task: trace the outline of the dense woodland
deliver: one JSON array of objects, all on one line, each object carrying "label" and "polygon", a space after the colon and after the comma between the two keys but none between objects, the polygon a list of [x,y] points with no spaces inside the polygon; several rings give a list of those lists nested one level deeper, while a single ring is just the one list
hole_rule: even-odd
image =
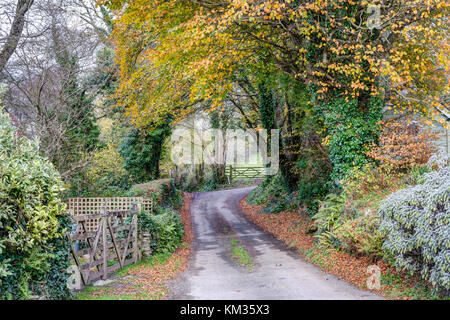
[{"label": "dense woodland", "polygon": [[186,121],[201,115],[208,120],[211,128],[280,129],[280,169],[277,175],[266,177],[248,197],[248,203],[262,206],[265,213],[302,212],[315,222],[310,231],[320,245],[378,261],[382,260],[419,277],[441,298],[450,291],[450,182],[449,155],[432,144],[437,137],[428,130],[435,123],[450,126],[449,83],[448,2],[439,0],[382,0],[366,1],[338,0],[242,0],[224,1],[132,0],[0,0],[0,80],[1,84],[0,159],[0,298],[28,297],[37,285],[58,274],[49,296],[63,298],[69,295],[63,287],[65,262],[48,263],[58,256],[57,251],[66,252],[61,235],[68,223],[62,200],[77,196],[131,196],[137,194],[133,185],[173,175],[175,187],[183,191],[214,190],[227,185],[224,164],[176,167],[170,160],[172,130]]}]

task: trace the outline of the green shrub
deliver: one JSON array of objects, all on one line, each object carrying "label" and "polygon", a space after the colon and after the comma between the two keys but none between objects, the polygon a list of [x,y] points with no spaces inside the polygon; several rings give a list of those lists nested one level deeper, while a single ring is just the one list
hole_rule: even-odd
[{"label": "green shrub", "polygon": [[295,163],[299,176],[297,192],[295,197],[299,205],[304,205],[306,208],[306,212],[311,215],[316,213],[318,209],[319,203],[331,189],[330,177],[331,169],[331,164],[328,157],[328,153],[320,152],[316,149],[322,150],[312,143],[308,144],[304,142],[302,143],[308,147],[302,149],[302,152],[299,156],[300,160]]},{"label": "green shrub", "polygon": [[185,168],[175,177],[175,183],[178,189],[188,192],[194,192],[197,190],[200,183],[195,175],[189,170]]},{"label": "green shrub", "polygon": [[264,212],[269,213],[275,213],[280,212],[287,209],[295,207],[295,200],[292,194],[290,194],[282,176],[279,174],[272,177],[268,177],[251,192],[248,197],[247,200],[248,203],[254,205],[258,205],[265,204]]},{"label": "green shrub", "polygon": [[216,190],[220,188],[220,185],[219,185],[214,177],[208,177],[198,188],[197,192],[203,192],[212,191]]},{"label": "green shrub", "polygon": [[393,257],[396,266],[412,274],[418,273],[423,279],[429,281],[438,291],[444,291],[447,295],[450,291],[450,167],[446,167],[438,171],[424,174],[423,178],[424,182],[415,186],[404,189],[392,194],[382,201],[379,211],[381,221],[380,230],[387,235],[382,249]]},{"label": "green shrub", "polygon": [[128,191],[127,196],[135,196],[152,197],[155,205],[158,206],[171,207],[175,209],[180,209],[182,202],[182,192],[176,188],[175,184],[173,179],[158,179],[146,183],[135,185]]},{"label": "green shrub", "polygon": [[271,180],[271,177],[268,177],[260,183],[248,196],[246,202],[252,205],[258,205],[266,203],[268,200],[267,189],[269,184]]},{"label": "green shrub", "polygon": [[[247,202],[252,205],[265,205],[263,211],[267,213],[275,213],[291,209],[295,210],[301,206],[306,207],[307,212],[312,214],[317,211],[319,200],[324,197],[330,188],[329,179],[329,173],[325,167],[327,166],[323,163],[317,164],[322,161],[316,158],[316,161],[308,161],[305,159],[301,160],[296,163],[296,170],[298,170],[299,178],[298,187],[295,192],[290,192],[282,175],[269,176],[261,183],[248,195]],[[322,166],[321,168],[313,169],[314,165]]]},{"label": "green shrub", "polygon": [[150,243],[153,253],[170,253],[174,252],[181,242],[184,233],[180,215],[171,209],[159,207],[156,211],[156,214],[150,214],[146,212],[140,213],[138,217],[139,231],[141,233],[151,233],[151,243]]},{"label": "green shrub", "polygon": [[69,294],[66,284],[69,275],[67,271],[69,264],[69,243],[64,234],[70,226],[70,221],[64,206],[59,197],[62,190],[62,183],[58,173],[49,161],[40,156],[37,143],[29,140],[15,132],[8,116],[0,110],[0,299],[27,299],[33,294],[44,295],[48,298],[57,299],[66,298]]},{"label": "green shrub", "polygon": [[162,200],[160,203],[163,206],[172,208],[176,210],[180,209],[182,205],[183,201],[182,191],[176,188],[175,184],[173,179],[170,179],[169,183],[162,186],[161,196]]}]

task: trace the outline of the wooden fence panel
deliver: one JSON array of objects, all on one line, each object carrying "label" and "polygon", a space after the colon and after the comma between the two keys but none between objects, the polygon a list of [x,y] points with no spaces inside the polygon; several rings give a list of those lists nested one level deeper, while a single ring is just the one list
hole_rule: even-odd
[{"label": "wooden fence panel", "polygon": [[153,213],[153,200],[149,198],[143,198],[142,203],[142,208],[145,212],[146,211],[150,213]]},{"label": "wooden fence panel", "polygon": [[[88,197],[77,197],[75,198],[70,198],[66,200],[69,212],[75,217],[82,215],[91,215],[90,219],[85,221],[85,225],[88,231],[94,231],[98,229],[98,225],[101,217],[101,208],[103,208],[110,213],[116,211],[120,212],[129,210],[133,205],[137,205],[137,210],[143,209],[151,213],[153,212],[153,202],[151,198],[135,197],[104,197],[100,198]],[[122,217],[126,219],[126,216]]]}]

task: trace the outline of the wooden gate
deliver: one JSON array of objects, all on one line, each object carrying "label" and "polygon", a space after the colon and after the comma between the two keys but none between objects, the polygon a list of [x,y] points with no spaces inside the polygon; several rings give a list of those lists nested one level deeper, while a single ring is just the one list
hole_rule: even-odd
[{"label": "wooden gate", "polygon": [[[99,279],[106,279],[111,272],[130,264],[135,263],[140,259],[138,246],[137,217],[134,206],[133,210],[107,211],[104,207],[101,214],[93,214],[77,215],[73,217],[76,222],[76,230],[70,235],[72,255],[79,270],[83,284],[86,285]],[[97,221],[97,229],[93,232],[87,227],[93,219]],[[125,218],[131,214],[131,218]]]},{"label": "wooden gate", "polygon": [[248,179],[257,178],[261,178],[265,177],[267,168],[263,167],[233,167],[232,165],[228,165],[225,170],[225,174],[229,177],[230,184],[231,183],[233,179],[240,178]]}]

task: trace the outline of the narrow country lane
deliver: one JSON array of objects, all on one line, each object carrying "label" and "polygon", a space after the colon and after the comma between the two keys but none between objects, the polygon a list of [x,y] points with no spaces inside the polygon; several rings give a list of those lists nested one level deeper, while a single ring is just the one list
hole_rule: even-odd
[{"label": "narrow country lane", "polygon": [[[369,291],[361,291],[349,284],[340,280],[334,276],[323,272],[317,267],[304,261],[299,255],[281,242],[248,221],[238,206],[239,200],[251,191],[252,187],[246,188],[209,192],[196,193],[191,205],[191,212],[195,239],[193,245],[193,251],[189,268],[169,284],[170,292],[168,299],[310,299],[382,299]],[[230,246],[231,239],[237,239],[251,257],[253,268],[249,269],[240,265],[231,258],[232,252]]]}]

